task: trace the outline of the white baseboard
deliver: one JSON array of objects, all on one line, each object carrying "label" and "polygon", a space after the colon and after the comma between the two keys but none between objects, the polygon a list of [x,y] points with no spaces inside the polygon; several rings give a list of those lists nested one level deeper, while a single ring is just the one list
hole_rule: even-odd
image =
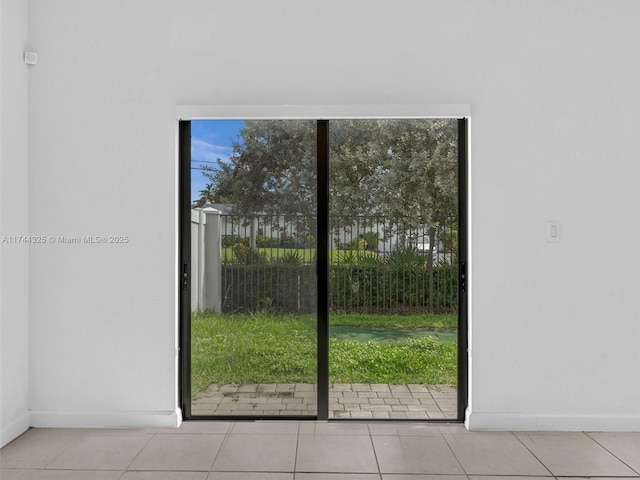
[{"label": "white baseboard", "polygon": [[493,413],[471,412],[467,411],[465,426],[472,431],[617,431],[640,431],[640,416],[575,415],[555,415],[515,413]]},{"label": "white baseboard", "polygon": [[21,416],[17,419],[5,427],[0,428],[0,447],[2,447],[10,442],[19,436],[27,430],[30,426],[30,415],[28,411]]},{"label": "white baseboard", "polygon": [[32,411],[30,415],[31,426],[45,428],[178,428],[182,421],[181,408],[174,411],[158,412],[66,412]]}]

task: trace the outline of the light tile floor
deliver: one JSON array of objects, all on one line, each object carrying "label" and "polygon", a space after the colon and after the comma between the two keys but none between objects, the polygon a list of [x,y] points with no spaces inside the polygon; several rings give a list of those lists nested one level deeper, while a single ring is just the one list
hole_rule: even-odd
[{"label": "light tile floor", "polygon": [[263,422],[186,422],[178,429],[32,429],[0,450],[0,480],[352,480],[542,480],[553,477],[640,479],[640,433],[571,433],[469,432],[460,424],[333,422],[300,422],[267,421]]},{"label": "light tile floor", "polygon": [[[437,419],[455,419],[457,415],[457,389],[449,385],[435,385],[413,384],[398,385],[380,384],[331,384],[329,388],[329,418],[356,419],[409,419],[414,420]],[[213,383],[204,391],[196,395],[192,403],[192,414],[198,416],[239,416],[248,415],[259,416],[308,415],[315,416],[317,411],[316,386],[312,384],[264,384],[220,385]]]}]

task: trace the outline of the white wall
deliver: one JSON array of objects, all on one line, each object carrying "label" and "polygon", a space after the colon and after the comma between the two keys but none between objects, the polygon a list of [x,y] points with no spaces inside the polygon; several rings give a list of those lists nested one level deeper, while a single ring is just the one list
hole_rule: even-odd
[{"label": "white wall", "polygon": [[[27,46],[28,22],[28,0],[1,0],[0,5],[0,234],[8,242],[13,236],[29,236],[28,202],[28,78],[27,67],[23,60],[23,53]],[[0,446],[4,445],[29,427],[29,380],[29,244],[0,243]]]},{"label": "white wall", "polygon": [[[41,57],[30,78],[30,231],[44,235],[123,234],[132,238],[128,245],[47,245],[31,249],[31,404],[33,425],[176,424],[176,403],[176,185],[175,106],[183,104],[470,104],[472,109],[472,393],[469,422],[472,428],[583,429],[640,429],[639,281],[640,253],[640,178],[637,159],[640,148],[640,4],[635,0],[406,0],[329,0],[322,2],[294,0],[31,0],[30,42]],[[561,241],[553,244],[545,242],[547,220],[561,221]],[[138,214],[140,205],[153,205],[142,223]]]}]

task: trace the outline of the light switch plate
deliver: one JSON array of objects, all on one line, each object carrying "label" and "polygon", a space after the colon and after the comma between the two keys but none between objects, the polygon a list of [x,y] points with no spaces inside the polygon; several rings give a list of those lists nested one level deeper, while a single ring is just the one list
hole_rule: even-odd
[{"label": "light switch plate", "polygon": [[558,242],[560,237],[560,222],[555,220],[548,222],[547,227],[547,242]]}]

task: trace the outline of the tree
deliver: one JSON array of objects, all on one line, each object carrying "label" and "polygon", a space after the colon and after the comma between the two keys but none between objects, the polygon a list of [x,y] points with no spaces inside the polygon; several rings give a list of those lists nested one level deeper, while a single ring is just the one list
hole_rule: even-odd
[{"label": "tree", "polygon": [[215,185],[214,193],[215,197],[223,197],[233,204],[235,212],[243,214],[309,214],[315,210],[316,198],[315,164],[316,148],[315,122],[304,120],[265,120],[260,121],[247,121],[240,133],[240,140],[232,142],[233,152],[228,162],[218,161],[218,168],[214,169],[208,166],[203,167],[203,174],[211,179]]},{"label": "tree", "polygon": [[341,120],[331,122],[329,131],[330,159],[330,212],[335,217],[375,216],[383,213],[382,201],[388,194],[385,178],[389,171],[387,147],[383,138],[384,122],[377,120]]},{"label": "tree", "polygon": [[[349,218],[368,216],[363,222],[375,222],[375,217],[401,218],[404,231],[428,227],[431,248],[436,244],[436,227],[456,217],[457,182],[456,121],[447,119],[383,119],[379,120],[339,120],[330,122],[330,209],[333,219],[343,225],[351,225]],[[316,122],[308,120],[261,120],[246,122],[239,139],[233,143],[233,153],[228,162],[218,161],[218,168],[203,167],[203,174],[210,178],[214,186],[211,196],[234,204],[234,211],[249,217],[256,214],[295,215],[300,217],[297,232],[314,233],[316,201]]]},{"label": "tree", "polygon": [[[442,240],[437,233],[444,226],[454,227],[457,220],[457,133],[455,120],[437,119],[426,122],[417,120],[392,121],[384,130],[385,140],[392,165],[388,174],[389,200],[386,205],[390,216],[395,219],[404,214],[407,230],[416,229],[426,225],[429,239],[429,249],[427,261],[429,280],[429,291],[430,307],[433,308],[434,272],[434,262],[433,253],[437,243]],[[444,237],[445,232],[440,232],[440,236]]]},{"label": "tree", "polygon": [[200,195],[199,199],[192,203],[194,207],[201,207],[206,204],[212,202],[214,198],[215,184],[211,182],[207,183],[203,189],[199,191],[199,195]]},{"label": "tree", "polygon": [[233,153],[227,163],[219,160],[217,170],[208,166],[203,167],[203,175],[211,179],[215,186],[213,195],[216,199],[223,198],[234,206],[234,213],[243,215],[250,226],[250,247],[256,248],[256,231],[254,217],[258,215],[289,216],[288,221],[295,223],[295,231],[300,235],[315,235],[316,187],[316,126],[314,121],[302,120],[262,120],[260,121],[246,121],[239,140],[232,143]]}]

